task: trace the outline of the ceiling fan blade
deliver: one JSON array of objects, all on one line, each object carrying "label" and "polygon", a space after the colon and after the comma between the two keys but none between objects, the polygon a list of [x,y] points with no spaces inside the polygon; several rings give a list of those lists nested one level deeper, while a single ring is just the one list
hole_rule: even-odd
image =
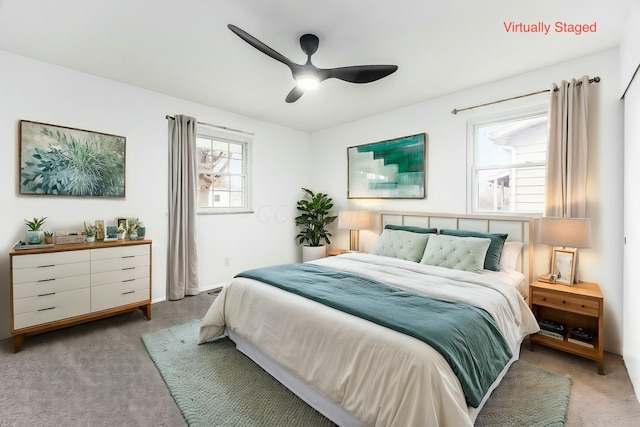
[{"label": "ceiling fan blade", "polygon": [[337,78],[344,81],[355,83],[367,83],[375,81],[385,77],[395,72],[399,68],[395,65],[366,65],[362,66],[354,66],[320,70],[324,73],[326,73],[327,78]]},{"label": "ceiling fan blade", "polygon": [[246,42],[265,54],[288,66],[292,69],[296,64],[284,56],[249,34],[243,30],[231,24],[228,24],[228,28]]},{"label": "ceiling fan blade", "polygon": [[298,100],[304,93],[304,89],[300,88],[299,86],[295,86],[289,93],[286,98],[286,102],[288,103],[292,103]]}]

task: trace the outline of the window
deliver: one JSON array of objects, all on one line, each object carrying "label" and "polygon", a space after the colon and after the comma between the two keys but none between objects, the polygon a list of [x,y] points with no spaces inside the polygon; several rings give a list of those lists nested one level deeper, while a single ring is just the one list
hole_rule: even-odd
[{"label": "window", "polygon": [[546,111],[519,117],[469,125],[473,149],[470,185],[471,204],[473,212],[491,213],[500,212],[517,214],[530,213],[542,213],[544,209],[545,180],[548,134],[548,115]]},{"label": "window", "polygon": [[231,134],[208,129],[199,126],[196,145],[198,177],[198,213],[231,213],[250,212],[249,183],[249,152],[250,140],[249,136]]}]

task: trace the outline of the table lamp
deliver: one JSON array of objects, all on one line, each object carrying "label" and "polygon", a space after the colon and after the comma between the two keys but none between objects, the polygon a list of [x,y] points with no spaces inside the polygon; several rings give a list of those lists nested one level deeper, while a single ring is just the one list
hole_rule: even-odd
[{"label": "table lamp", "polygon": [[587,218],[543,217],[540,219],[539,236],[539,243],[556,247],[571,248],[575,250],[576,258],[578,248],[591,248],[591,220]]},{"label": "table lamp", "polygon": [[338,229],[350,229],[350,246],[349,251],[354,252],[359,252],[359,230],[368,229],[371,225],[371,216],[370,212],[362,211],[340,211],[338,217]]}]

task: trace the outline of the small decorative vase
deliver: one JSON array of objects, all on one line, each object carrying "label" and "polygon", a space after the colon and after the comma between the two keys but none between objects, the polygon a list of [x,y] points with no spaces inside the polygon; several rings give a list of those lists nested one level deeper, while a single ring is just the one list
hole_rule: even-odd
[{"label": "small decorative vase", "polygon": [[45,237],[44,239],[44,243],[47,244],[52,244],[53,242],[53,238],[52,236],[50,237]]},{"label": "small decorative vase", "polygon": [[117,233],[117,236],[118,240],[124,240],[125,238],[125,232],[121,232],[123,233]]},{"label": "small decorative vase", "polygon": [[136,230],[137,237],[140,239],[144,239],[145,237],[146,231],[146,227],[144,226],[138,225],[137,229]]},{"label": "small decorative vase", "polygon": [[93,243],[95,240],[95,236],[86,236],[86,242],[89,243]]},{"label": "small decorative vase", "polygon": [[26,233],[27,243],[32,245],[33,244],[41,244],[43,240],[43,232],[38,230],[28,230]]},{"label": "small decorative vase", "polygon": [[132,240],[137,240],[138,238],[138,236],[136,232],[134,232],[129,234],[129,239]]}]

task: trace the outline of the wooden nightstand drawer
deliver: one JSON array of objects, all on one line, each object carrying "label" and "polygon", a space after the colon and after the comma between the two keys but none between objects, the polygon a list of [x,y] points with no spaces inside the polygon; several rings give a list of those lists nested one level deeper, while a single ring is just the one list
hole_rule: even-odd
[{"label": "wooden nightstand drawer", "polygon": [[539,290],[534,290],[532,297],[532,304],[556,308],[566,311],[597,317],[599,316],[599,301],[594,299],[573,295],[561,294],[553,291]]}]

